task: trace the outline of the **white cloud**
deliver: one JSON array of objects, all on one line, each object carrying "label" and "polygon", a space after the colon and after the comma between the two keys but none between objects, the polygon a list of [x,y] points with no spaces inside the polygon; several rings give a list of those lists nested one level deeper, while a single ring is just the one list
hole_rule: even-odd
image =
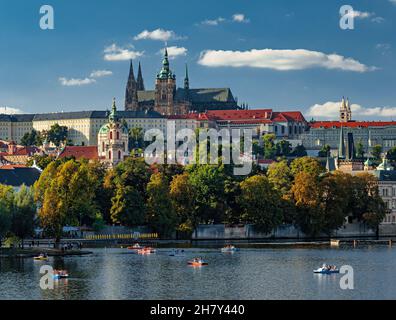
[{"label": "white cloud", "polygon": [[104,60],[109,61],[123,61],[137,58],[143,56],[144,52],[130,50],[134,48],[132,46],[126,47],[120,47],[115,44],[112,44],[104,49]]},{"label": "white cloud", "polygon": [[242,23],[246,23],[250,22],[250,20],[246,18],[244,14],[238,13],[232,16],[233,21],[235,22]]},{"label": "white cloud", "polygon": [[392,4],[396,5],[396,0],[389,0]]},{"label": "white cloud", "polygon": [[[383,107],[364,107],[358,104],[351,104],[351,108],[352,112],[354,118],[369,117],[396,117],[396,107],[391,107],[387,106]],[[323,104],[316,104],[310,107],[307,114],[312,117],[316,119],[338,119],[339,115],[339,111],[341,106],[341,102],[327,102]]]},{"label": "white cloud", "polygon": [[372,18],[371,21],[377,23],[381,23],[385,22],[385,19],[382,17],[379,16]]},{"label": "white cloud", "polygon": [[99,78],[112,75],[113,73],[112,71],[106,70],[95,70],[90,74],[90,78]]},{"label": "white cloud", "polygon": [[222,23],[229,22],[243,23],[247,23],[251,21],[245,17],[247,16],[241,13],[235,13],[230,19],[226,19],[222,17],[219,17],[215,19],[207,19],[201,22],[200,24],[202,25],[213,26],[217,26]]},{"label": "white cloud", "polygon": [[60,77],[59,80],[62,86],[80,86],[92,84],[96,82],[96,80],[94,79],[88,78],[80,79],[72,78],[68,79],[64,77]]},{"label": "white cloud", "polygon": [[288,50],[261,49],[253,49],[249,51],[240,51],[208,50],[202,52],[198,61],[199,64],[209,67],[248,67],[273,69],[282,71],[291,70],[301,70],[311,68],[337,69],[346,71],[363,72],[372,71],[376,69],[375,67],[370,67],[363,64],[358,61],[351,58],[346,58],[337,54],[327,54],[320,52],[302,49]]},{"label": "white cloud", "polygon": [[0,107],[0,114],[22,114],[23,112],[23,111],[17,108],[7,107]]},{"label": "white cloud", "polygon": [[165,42],[171,40],[178,40],[184,38],[177,35],[176,35],[174,31],[161,29],[160,28],[152,31],[145,30],[140,33],[136,36],[135,35],[134,40],[141,40],[146,39],[159,41],[163,41]]},{"label": "white cloud", "polygon": [[344,16],[347,17],[348,17],[360,19],[366,19],[374,16],[375,14],[371,12],[363,12],[355,10],[352,12],[350,12]]},{"label": "white cloud", "polygon": [[350,12],[346,15],[344,16],[352,18],[359,19],[364,20],[362,19],[367,19],[371,18],[370,20],[373,22],[378,23],[382,23],[386,20],[384,18],[376,15],[376,13],[372,12],[364,12],[355,10],[352,12]]},{"label": "white cloud", "polygon": [[[168,55],[170,59],[174,59],[179,56],[186,56],[188,50],[184,47],[170,46],[172,47],[167,47]],[[162,49],[157,53],[163,55],[165,50],[166,49]]]},{"label": "white cloud", "polygon": [[388,43],[380,43],[376,44],[375,48],[381,50],[389,50],[391,47],[392,46]]},{"label": "white cloud", "polygon": [[202,25],[215,26],[219,25],[221,23],[226,21],[227,20],[221,17],[219,17],[215,19],[208,19],[201,22]]}]

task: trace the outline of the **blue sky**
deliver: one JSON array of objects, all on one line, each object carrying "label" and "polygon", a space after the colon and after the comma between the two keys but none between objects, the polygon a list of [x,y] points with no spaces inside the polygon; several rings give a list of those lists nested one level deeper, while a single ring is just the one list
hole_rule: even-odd
[{"label": "blue sky", "polygon": [[[0,107],[13,108],[29,113],[102,109],[109,108],[114,96],[122,109],[129,64],[128,58],[137,56],[134,61],[135,69],[141,60],[146,88],[153,88],[155,76],[161,66],[160,50],[167,44],[177,54],[171,62],[171,67],[177,76],[178,85],[182,86],[185,62],[189,65],[191,87],[230,87],[240,102],[247,102],[251,108],[272,108],[276,110],[301,110],[309,118],[334,118],[342,95],[350,97],[355,119],[396,119],[396,25],[396,0],[349,0],[345,1],[287,0],[209,0],[193,1],[171,0],[167,1],[151,0],[140,1],[122,0],[53,0],[46,2],[55,10],[55,30],[41,30],[39,26],[41,1],[31,0],[0,0]],[[340,6],[350,4],[355,10],[355,30],[342,30],[339,26]],[[94,75],[92,71],[105,71]]]}]

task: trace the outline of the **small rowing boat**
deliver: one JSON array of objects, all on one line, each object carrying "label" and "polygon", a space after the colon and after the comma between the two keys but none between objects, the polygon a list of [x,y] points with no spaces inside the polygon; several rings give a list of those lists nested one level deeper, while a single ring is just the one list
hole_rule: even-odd
[{"label": "small rowing boat", "polygon": [[132,246],[127,247],[128,250],[136,250],[143,249],[142,245],[141,247],[140,244],[137,243]]},{"label": "small rowing boat", "polygon": [[54,270],[54,274],[53,276],[54,280],[57,280],[69,278],[69,275],[67,271],[65,270]]},{"label": "small rowing boat", "polygon": [[206,266],[209,264],[206,262],[201,258],[194,258],[194,259],[187,262],[188,264],[188,265],[196,267],[205,266]]},{"label": "small rowing boat", "polygon": [[338,270],[336,266],[332,266],[326,265],[324,264],[323,266],[315,270],[313,270],[314,273],[319,274],[334,274],[339,273],[339,268]]},{"label": "small rowing boat", "polygon": [[237,251],[240,250],[236,248],[236,247],[232,245],[228,245],[224,247],[221,250],[221,252],[226,253],[232,253]]},{"label": "small rowing boat", "polygon": [[33,257],[34,260],[39,261],[45,261],[49,259],[47,255],[45,254],[40,254],[39,256]]}]

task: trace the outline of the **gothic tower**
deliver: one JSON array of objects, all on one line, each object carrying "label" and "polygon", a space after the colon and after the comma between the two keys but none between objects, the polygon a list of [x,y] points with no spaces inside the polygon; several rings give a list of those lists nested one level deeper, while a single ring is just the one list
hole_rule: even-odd
[{"label": "gothic tower", "polygon": [[170,69],[169,64],[167,48],[165,52],[164,58],[162,64],[162,68],[158,74],[157,74],[155,86],[155,101],[154,110],[162,114],[167,115],[172,115],[177,113],[174,107],[174,103],[176,90],[176,77]]},{"label": "gothic tower", "polygon": [[140,91],[144,91],[145,89],[144,82],[142,74],[141,65],[140,61],[139,64],[137,80],[137,90]]},{"label": "gothic tower", "polygon": [[340,109],[340,122],[348,122],[352,120],[352,114],[348,98],[347,98],[346,102],[343,96]]},{"label": "gothic tower", "polygon": [[138,102],[138,97],[137,93],[138,89],[138,85],[135,79],[132,60],[130,62],[130,71],[129,75],[126,89],[125,104],[125,110],[128,111],[136,111],[139,109]]}]

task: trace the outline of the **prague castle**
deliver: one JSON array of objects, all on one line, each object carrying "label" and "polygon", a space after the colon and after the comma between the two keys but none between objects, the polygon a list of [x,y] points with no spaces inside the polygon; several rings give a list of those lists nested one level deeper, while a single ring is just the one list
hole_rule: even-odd
[{"label": "prague castle", "polygon": [[163,115],[177,115],[186,114],[190,112],[204,112],[208,110],[223,110],[238,109],[237,102],[229,88],[209,88],[191,89],[187,65],[186,68],[183,88],[177,88],[176,79],[176,75],[171,71],[169,61],[167,50],[165,48],[165,54],[162,63],[162,67],[156,77],[154,90],[145,90],[144,80],[142,74],[142,69],[139,62],[138,76],[135,78],[132,61],[131,63],[129,76],[127,84],[125,102],[125,110],[138,111],[143,111],[148,110],[155,111]]}]

